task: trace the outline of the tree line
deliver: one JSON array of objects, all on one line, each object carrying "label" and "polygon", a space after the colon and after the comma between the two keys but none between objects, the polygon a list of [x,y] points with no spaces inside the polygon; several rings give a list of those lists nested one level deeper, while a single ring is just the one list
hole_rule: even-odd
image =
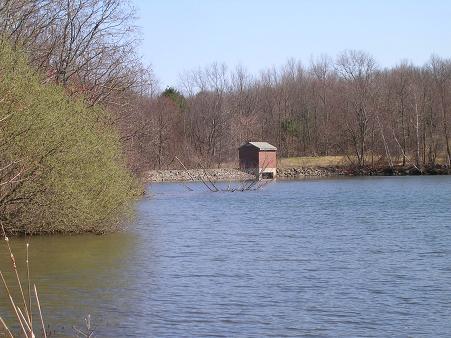
[{"label": "tree line", "polygon": [[177,167],[176,154],[189,166],[218,166],[236,161],[238,145],[248,140],[265,140],[277,146],[281,157],[344,155],[350,164],[360,167],[379,165],[392,166],[397,164],[421,167],[450,163],[451,154],[449,137],[451,81],[451,60],[433,56],[426,65],[417,66],[405,61],[391,68],[380,68],[372,56],[362,51],[345,51],[333,59],[325,54],[306,66],[293,59],[281,67],[271,67],[255,75],[240,66],[233,69],[217,63],[181,74],[179,86],[160,92],[151,69],[143,64],[136,51],[139,42],[134,11],[129,1],[111,0],[0,0],[0,31],[13,45],[26,51],[31,65],[43,75],[43,82],[61,85],[70,97],[83,97],[89,106],[101,105],[111,112],[109,123],[118,129],[129,168],[138,173],[146,169]]},{"label": "tree line", "polygon": [[182,74],[179,88],[170,88],[144,105],[140,123],[143,127],[141,153],[147,160],[146,167],[163,168],[177,165],[173,160],[175,155],[182,156],[190,166],[219,166],[236,160],[238,146],[246,140],[265,140],[277,146],[281,157],[345,155],[349,164],[356,167],[377,166],[414,166],[419,169],[440,164],[449,166],[451,159],[449,127],[451,112],[451,60],[433,56],[424,66],[417,66],[405,61],[391,68],[380,68],[373,57],[362,51],[347,50],[343,52],[334,59],[328,56],[321,56],[306,66],[295,60],[290,60],[280,68],[271,67],[254,76],[241,66],[231,70],[224,64],[215,63],[206,67]]}]

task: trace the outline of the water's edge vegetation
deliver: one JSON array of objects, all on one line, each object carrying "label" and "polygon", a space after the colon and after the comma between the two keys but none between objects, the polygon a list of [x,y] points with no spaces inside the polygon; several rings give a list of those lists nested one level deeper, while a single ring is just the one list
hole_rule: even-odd
[{"label": "water's edge vegetation", "polygon": [[115,229],[129,209],[129,202],[138,190],[138,185],[127,169],[122,154],[118,132],[108,122],[108,113],[97,106],[90,106],[80,97],[69,97],[62,86],[54,84],[44,83],[42,76],[29,65],[25,53],[14,49],[7,41],[3,40],[0,43],[0,171],[0,220],[8,233],[21,234],[50,233],[107,232]]}]

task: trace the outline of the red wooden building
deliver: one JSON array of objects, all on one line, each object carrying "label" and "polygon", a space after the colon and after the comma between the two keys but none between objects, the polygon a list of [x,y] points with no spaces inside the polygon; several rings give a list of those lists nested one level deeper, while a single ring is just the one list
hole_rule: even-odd
[{"label": "red wooden building", "polygon": [[276,178],[277,163],[276,154],[277,148],[274,146],[266,142],[248,142],[239,147],[239,157],[240,169],[247,172],[253,173],[260,179]]}]

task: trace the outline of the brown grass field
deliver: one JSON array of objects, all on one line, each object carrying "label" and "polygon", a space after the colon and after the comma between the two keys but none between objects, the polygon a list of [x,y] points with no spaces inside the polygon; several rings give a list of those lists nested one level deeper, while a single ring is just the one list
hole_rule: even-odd
[{"label": "brown grass field", "polygon": [[[302,167],[311,168],[321,167],[344,166],[352,165],[351,160],[353,160],[356,165],[357,159],[353,156],[348,156],[339,155],[335,156],[311,156],[299,157],[277,158],[277,164],[278,168]],[[365,158],[367,165],[371,165],[372,163],[376,166],[387,166],[387,163],[383,156],[375,156],[374,157],[368,156]],[[221,168],[239,168],[238,160],[237,162],[229,162],[221,164]],[[446,156],[442,155],[437,158],[436,163],[441,164],[446,164]],[[402,164],[402,157],[393,157],[393,164],[398,166]],[[412,165],[414,160],[409,159],[407,162],[407,166]]]},{"label": "brown grass field", "polygon": [[282,158],[278,159],[278,167],[282,168],[293,167],[321,167],[336,166],[340,166],[349,165],[349,161],[346,156],[318,156],[316,157],[298,157]]}]

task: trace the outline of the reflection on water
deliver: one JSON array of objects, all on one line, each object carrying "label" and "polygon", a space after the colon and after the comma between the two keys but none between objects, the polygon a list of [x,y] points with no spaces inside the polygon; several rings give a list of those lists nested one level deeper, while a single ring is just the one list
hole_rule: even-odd
[{"label": "reflection on water", "polygon": [[[72,236],[33,237],[28,239],[30,246],[30,261],[32,280],[37,286],[46,321],[58,334],[65,333],[69,334],[73,325],[82,326],[84,317],[88,314],[92,314],[96,320],[96,325],[103,326],[110,325],[115,316],[111,318],[102,314],[104,310],[116,308],[127,313],[127,307],[134,307],[125,301],[117,298],[116,294],[134,283],[132,275],[128,277],[125,273],[133,255],[133,249],[135,245],[135,234],[119,233],[105,236],[86,235]],[[17,284],[11,266],[8,249],[2,240],[0,248],[0,268],[6,275],[8,283],[14,293],[17,303],[21,300]],[[26,239],[13,239],[12,248],[26,290],[26,280],[25,259]],[[2,294],[1,304],[2,315],[7,304]],[[6,307],[9,314],[10,309]]]},{"label": "reflection on water", "polygon": [[[198,184],[189,184],[195,191],[189,192],[181,184],[157,184],[150,187],[152,194],[137,205],[138,218],[127,232],[104,236],[43,237],[31,239],[32,274],[39,288],[47,322],[60,333],[71,333],[71,325],[79,325],[86,314],[91,314],[99,336],[286,336],[446,336],[451,330],[451,208],[451,177],[392,177],[388,178],[363,178],[276,182],[260,191],[239,193],[210,193]],[[2,244],[0,248],[0,269],[10,271],[6,247]],[[19,260],[23,262],[24,240],[15,240],[13,244]],[[0,297],[1,314],[9,311],[4,297]]]}]

